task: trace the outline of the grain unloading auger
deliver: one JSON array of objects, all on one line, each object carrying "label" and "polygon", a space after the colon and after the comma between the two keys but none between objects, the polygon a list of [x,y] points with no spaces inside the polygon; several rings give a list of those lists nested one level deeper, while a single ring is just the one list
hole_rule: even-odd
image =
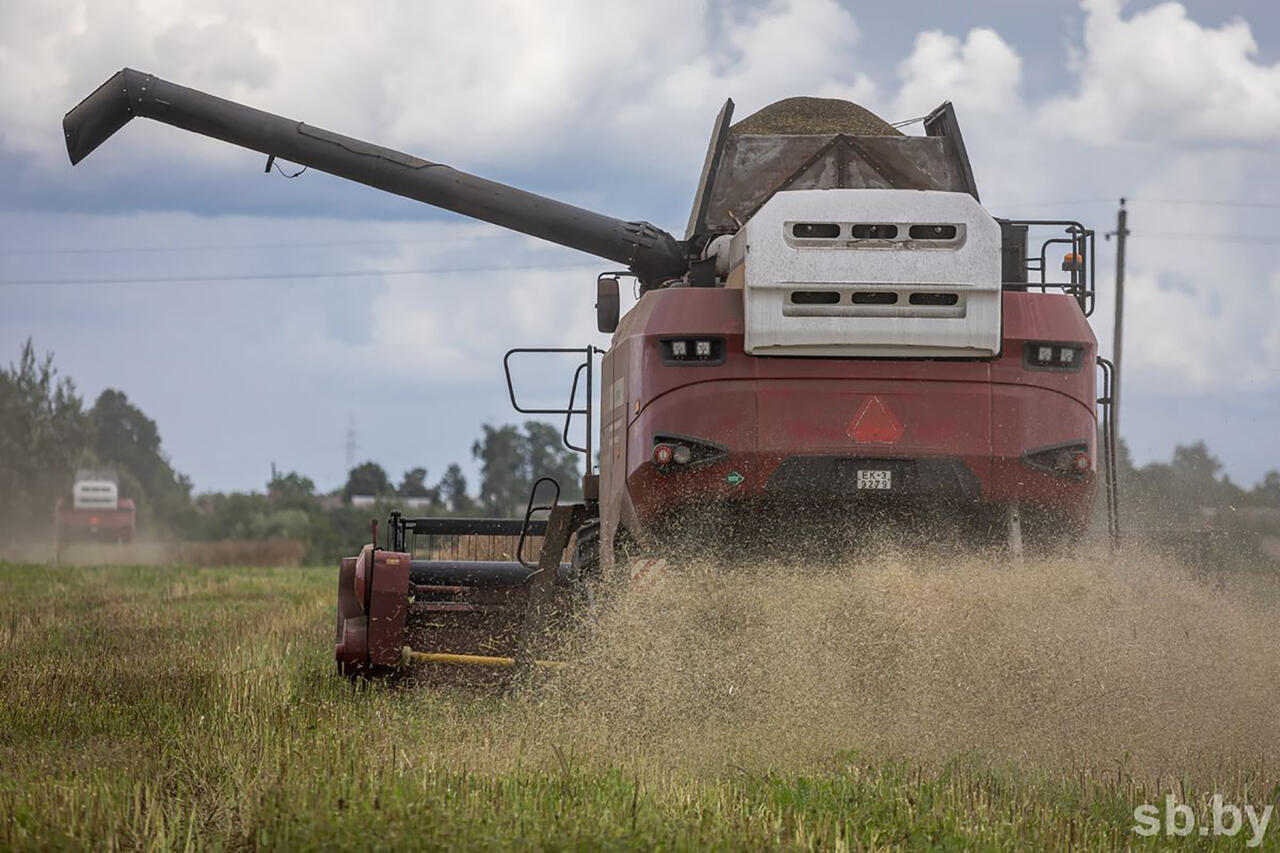
[{"label": "grain unloading auger", "polygon": [[[831,549],[897,515],[942,538],[960,523],[973,534],[1004,539],[1009,548],[1073,540],[1088,525],[1100,467],[1105,472],[1109,533],[1118,537],[1106,383],[1098,394],[1096,341],[1086,320],[1093,308],[1093,232],[1077,222],[997,220],[982,207],[955,114],[948,102],[924,119],[925,136],[906,136],[853,103],[799,97],[778,102],[731,126],[732,102],[718,115],[684,240],[644,222],[622,221],[124,69],[67,114],[63,122],[69,155],[76,164],[136,115],[147,117],[596,255],[627,267],[641,284],[638,304],[619,319],[618,273],[597,278],[598,329],[614,336],[607,353],[586,346],[566,408],[517,411],[565,417],[564,442],[587,456],[582,502],[560,504],[558,483],[544,484],[554,497],[536,513],[532,495],[524,519],[414,519],[395,513],[358,556],[340,562],[336,654],[341,669],[352,674],[385,671],[413,662],[501,668],[538,666],[539,643],[600,584],[628,578],[617,557],[695,542],[752,540]],[[423,534],[518,536],[516,561],[416,560],[412,541]],[[599,474],[590,437],[599,373]],[[568,430],[575,415],[587,421],[587,440],[575,447]],[[536,561],[523,553],[532,536],[543,537]],[[1048,253],[1063,250],[1062,277]]]}]

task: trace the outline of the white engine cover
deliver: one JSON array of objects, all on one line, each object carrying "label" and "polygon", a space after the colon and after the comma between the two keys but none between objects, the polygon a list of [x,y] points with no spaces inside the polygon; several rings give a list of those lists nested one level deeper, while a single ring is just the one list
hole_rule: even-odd
[{"label": "white engine cover", "polygon": [[73,508],[78,509],[116,509],[118,504],[118,487],[116,483],[109,480],[81,480],[74,483],[73,488]]},{"label": "white engine cover", "polygon": [[[745,350],[752,355],[908,357],[980,357],[998,354],[1001,343],[1001,237],[998,223],[968,194],[938,191],[862,189],[781,191],[764,204],[734,237],[730,251],[730,266],[744,265]],[[955,228],[955,237],[934,240],[910,235],[912,226],[941,226]],[[894,236],[854,237],[853,226],[896,226]],[[839,236],[797,237],[795,226],[816,223]]]}]

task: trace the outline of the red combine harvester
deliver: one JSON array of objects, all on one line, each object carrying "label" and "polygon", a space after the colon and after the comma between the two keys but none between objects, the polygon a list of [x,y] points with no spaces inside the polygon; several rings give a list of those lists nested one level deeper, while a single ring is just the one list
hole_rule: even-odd
[{"label": "red combine harvester", "polygon": [[69,506],[64,498],[58,498],[55,507],[55,550],[59,556],[66,545],[79,542],[91,542],[129,544],[134,537],[136,522],[136,508],[133,500],[119,497],[118,480],[114,472],[82,469],[76,472]]},{"label": "red combine harvester", "polygon": [[[599,256],[628,268],[597,277],[597,325],[614,336],[610,350],[516,349],[504,357],[511,403],[522,413],[564,417],[564,443],[586,455],[582,502],[561,504],[556,482],[538,481],[523,519],[409,518],[395,512],[359,555],[340,562],[336,656],[342,672],[371,674],[410,665],[533,666],[550,628],[598,589],[653,570],[650,561],[623,558],[660,553],[672,546],[718,542],[836,543],[898,515],[943,538],[961,531],[1006,540],[1009,550],[1075,540],[1088,525],[1103,459],[1110,535],[1118,535],[1107,423],[1110,370],[1086,321],[1094,306],[1094,232],[1077,222],[1000,220],[983,209],[952,105],[946,102],[924,120],[925,136],[908,136],[848,102],[799,98],[778,102],[733,126],[731,101],[718,116],[683,240],[644,222],[625,222],[124,69],[69,113],[63,123],[71,161],[78,162],[135,116],[147,117],[269,155],[304,165]],[[511,378],[512,357],[545,352],[582,354],[565,408],[541,409],[518,405]],[[416,559],[415,536],[519,535],[516,562]],[[620,319],[619,276],[638,280],[638,303]],[[536,562],[523,555],[530,534],[544,537]],[[575,416],[587,422],[581,445],[569,439]]]}]

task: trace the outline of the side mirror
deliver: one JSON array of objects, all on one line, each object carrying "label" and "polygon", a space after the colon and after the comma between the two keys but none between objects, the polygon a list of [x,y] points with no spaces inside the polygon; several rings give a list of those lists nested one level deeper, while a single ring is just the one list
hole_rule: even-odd
[{"label": "side mirror", "polygon": [[597,321],[598,330],[602,333],[611,334],[616,331],[619,321],[620,307],[619,280],[615,277],[600,276],[597,281],[597,299],[596,303]]}]

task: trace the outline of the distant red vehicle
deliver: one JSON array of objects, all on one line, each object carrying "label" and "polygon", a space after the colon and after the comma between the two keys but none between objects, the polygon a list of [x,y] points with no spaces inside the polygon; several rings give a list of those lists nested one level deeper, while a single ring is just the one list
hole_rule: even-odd
[{"label": "distant red vehicle", "polygon": [[136,529],[136,506],[132,499],[119,497],[118,480],[114,472],[81,470],[76,473],[69,507],[66,498],[59,498],[55,506],[55,534],[58,547],[74,542],[97,542],[127,544],[133,540]]}]

